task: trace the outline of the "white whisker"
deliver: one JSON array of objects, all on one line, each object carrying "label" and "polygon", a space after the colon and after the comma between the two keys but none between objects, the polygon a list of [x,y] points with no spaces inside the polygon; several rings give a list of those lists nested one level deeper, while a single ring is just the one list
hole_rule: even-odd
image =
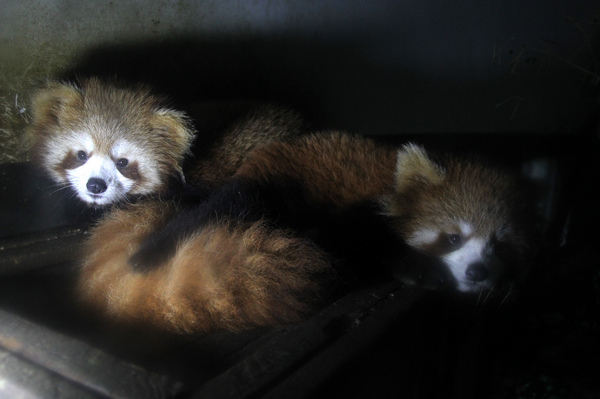
[{"label": "white whisker", "polygon": [[69,189],[70,187],[69,185],[61,184],[56,184],[52,186],[55,188],[55,189],[49,192],[50,195],[53,195],[61,191]]},{"label": "white whisker", "polygon": [[490,297],[492,293],[495,289],[495,286],[491,286],[488,293],[485,298],[483,303],[485,304],[488,300]]},{"label": "white whisker", "polygon": [[506,302],[508,298],[512,293],[513,284],[509,284],[507,293],[506,294],[498,306],[498,309]]},{"label": "white whisker", "polygon": [[483,286],[482,286],[479,291],[479,293],[478,298],[476,304],[478,305],[475,307],[479,307],[480,303],[481,305],[481,300],[484,288]]}]

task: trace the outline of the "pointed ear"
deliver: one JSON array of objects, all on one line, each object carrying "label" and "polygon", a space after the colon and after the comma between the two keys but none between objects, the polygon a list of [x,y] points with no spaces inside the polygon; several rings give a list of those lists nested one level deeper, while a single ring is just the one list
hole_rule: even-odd
[{"label": "pointed ear", "polygon": [[401,148],[397,154],[397,160],[395,174],[395,187],[393,193],[380,198],[381,209],[384,215],[395,217],[401,217],[406,215],[410,210],[411,203],[413,203],[415,193],[425,186],[440,184],[446,178],[446,173],[427,153],[425,149],[412,143],[409,143]]},{"label": "pointed ear", "polygon": [[185,152],[189,149],[192,140],[194,136],[194,132],[189,121],[187,116],[184,113],[169,109],[163,108],[155,111],[151,121],[152,127],[166,137],[172,140]]},{"label": "pointed ear", "polygon": [[171,161],[169,163],[172,168],[179,176],[182,181],[186,181],[181,166],[184,157],[190,150],[195,133],[190,123],[188,118],[184,113],[169,109],[161,108],[154,112],[151,122],[152,128],[160,135],[166,139],[161,149],[161,151],[169,155],[165,158]]},{"label": "pointed ear", "polygon": [[415,183],[428,184],[438,184],[442,182],[446,175],[445,171],[435,162],[430,158],[425,149],[410,142],[404,146],[398,151],[395,175],[395,193],[401,193],[411,185]]},{"label": "pointed ear", "polygon": [[54,83],[50,83],[46,88],[41,90],[35,94],[32,103],[33,114],[34,120],[33,124],[41,123],[46,120],[50,119],[54,121],[68,120],[71,115],[82,100],[82,93],[76,86],[68,84]]}]

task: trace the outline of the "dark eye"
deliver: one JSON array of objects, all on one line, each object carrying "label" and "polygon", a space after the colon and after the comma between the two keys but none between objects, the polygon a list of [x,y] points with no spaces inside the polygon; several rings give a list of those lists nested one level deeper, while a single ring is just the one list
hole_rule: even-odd
[{"label": "dark eye", "polygon": [[78,160],[82,161],[86,161],[87,159],[87,155],[85,151],[80,150],[80,151],[77,152],[77,156]]},{"label": "dark eye", "polygon": [[449,243],[452,245],[457,245],[461,244],[462,240],[461,236],[458,234],[449,234],[448,237]]},{"label": "dark eye", "polygon": [[128,164],[128,160],[125,158],[120,158],[122,159],[118,159],[116,163],[117,167],[122,168],[127,166]]}]

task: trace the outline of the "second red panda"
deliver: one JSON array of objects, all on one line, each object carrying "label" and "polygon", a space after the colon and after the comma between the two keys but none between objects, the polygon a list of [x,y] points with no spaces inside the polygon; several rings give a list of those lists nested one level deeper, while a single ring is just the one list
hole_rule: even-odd
[{"label": "second red panda", "polygon": [[[377,144],[371,140],[341,133],[331,133],[295,138],[260,148],[253,152],[234,176],[233,190],[228,194],[218,196],[210,215],[224,215],[243,220],[265,214],[275,220],[289,218],[293,212],[298,221],[315,211],[319,219],[325,210],[345,217],[344,212],[365,203],[378,202],[378,212],[385,214],[389,225],[398,237],[412,249],[442,264],[450,273],[451,285],[464,292],[479,292],[482,288],[489,289],[498,288],[502,282],[522,280],[532,253],[529,209],[516,181],[509,174],[480,162],[451,156],[447,154],[435,155],[414,144],[408,144],[396,149]],[[246,201],[241,201],[233,192],[240,186],[249,188]],[[294,209],[280,208],[281,203],[294,204]]]}]

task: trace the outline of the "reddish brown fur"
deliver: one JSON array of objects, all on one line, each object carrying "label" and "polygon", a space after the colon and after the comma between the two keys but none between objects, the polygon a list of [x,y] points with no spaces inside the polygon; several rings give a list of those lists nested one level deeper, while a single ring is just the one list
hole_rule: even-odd
[{"label": "reddish brown fur", "polygon": [[305,127],[303,120],[297,112],[271,105],[262,105],[251,111],[242,117],[237,119],[232,125],[220,133],[217,143],[213,145],[207,155],[197,159],[193,166],[186,173],[186,177],[191,181],[202,181],[210,184],[217,185],[222,183],[233,175],[246,160],[248,154],[257,147],[261,147],[279,141],[300,135]]},{"label": "reddish brown fur", "polygon": [[127,260],[146,236],[176,211],[172,204],[161,202],[147,202],[112,212],[95,229],[88,243],[79,281],[80,296],[87,305],[97,309],[114,319],[127,322],[149,323],[163,329],[182,332],[204,332],[217,329],[238,330],[256,326],[273,325],[298,321],[317,302],[319,289],[315,276],[329,271],[329,265],[323,253],[304,240],[295,237],[288,232],[269,228],[261,222],[233,227],[227,225],[209,226],[179,245],[176,256],[160,267],[147,273],[133,273]]},{"label": "reddish brown fur", "polygon": [[[323,253],[312,245],[286,231],[269,228],[262,222],[235,225],[226,223],[206,227],[180,244],[174,258],[147,273],[134,273],[127,261],[145,237],[163,225],[176,210],[174,204],[163,202],[148,202],[112,212],[95,229],[88,244],[80,279],[80,293],[86,302],[114,319],[129,322],[146,322],[165,329],[188,332],[210,331],[216,329],[238,330],[254,326],[271,325],[297,321],[310,310],[321,285],[313,277],[329,272],[330,266]],[[332,133],[276,142],[255,149],[237,175],[242,175],[252,168],[264,179],[280,174],[303,179],[316,201],[339,207],[374,198],[393,189],[395,158],[395,151],[375,144],[372,140],[338,133]],[[243,147],[238,142],[228,147]],[[235,162],[235,156],[227,158]]]},{"label": "reddish brown fur", "polygon": [[[225,223],[207,226],[178,245],[177,254],[165,264],[146,273],[134,273],[127,261],[146,236],[164,224],[176,210],[173,204],[161,202],[147,202],[112,212],[95,230],[89,242],[80,280],[80,294],[87,303],[113,318],[129,322],[150,323],[164,329],[187,332],[199,332],[220,329],[235,330],[297,321],[311,309],[312,299],[319,291],[319,283],[312,277],[330,271],[329,264],[320,250],[289,232],[270,228],[263,222],[235,224]],[[312,205],[341,209],[368,200],[381,199],[385,212],[394,218],[400,237],[407,239],[418,227],[451,232],[457,220],[468,220],[477,232],[487,234],[498,226],[498,220],[507,219],[514,203],[512,181],[503,174],[479,164],[448,159],[436,163],[419,147],[409,145],[398,150],[379,145],[368,139],[336,132],[295,138],[255,148],[235,174],[266,183],[283,178],[301,182]],[[230,148],[244,148],[243,140]],[[228,163],[239,160],[225,155]],[[430,252],[437,253],[445,249],[433,248]]]},{"label": "reddish brown fur", "polygon": [[247,162],[240,167],[236,176],[246,177],[263,182],[284,178],[300,182],[307,193],[307,198],[317,204],[341,209],[363,201],[377,198],[393,191],[396,151],[380,145],[369,139],[340,132],[333,132],[326,134],[315,134],[286,141],[278,142],[259,148],[251,153]]}]

